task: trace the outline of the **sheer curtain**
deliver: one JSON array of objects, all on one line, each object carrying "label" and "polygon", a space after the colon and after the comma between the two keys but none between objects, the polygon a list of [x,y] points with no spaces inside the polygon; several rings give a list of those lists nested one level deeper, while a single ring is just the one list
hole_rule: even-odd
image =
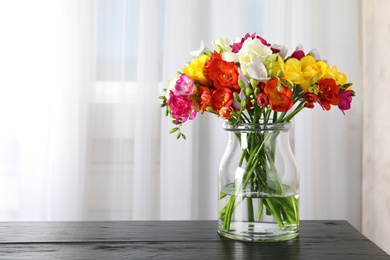
[{"label": "sheer curtain", "polygon": [[[35,220],[78,219],[82,217],[85,166],[87,113],[88,96],[91,82],[90,52],[82,45],[91,45],[91,32],[88,22],[89,7],[71,1],[67,3],[60,1],[23,1],[1,2],[0,9],[2,39],[0,44],[1,68],[1,81],[0,116],[2,123],[0,134],[0,186],[0,220]],[[84,21],[79,21],[82,14]]]},{"label": "sheer curtain", "polygon": [[155,219],[216,219],[216,185],[218,164],[226,144],[227,135],[221,128],[221,121],[212,115],[200,115],[195,121],[186,123],[183,130],[187,137],[186,142],[168,134],[172,125],[159,106],[159,96],[166,81],[191,58],[189,52],[198,48],[201,40],[210,46],[213,39],[221,37],[233,38],[256,32],[270,42],[287,43],[292,51],[301,42],[307,51],[317,47],[321,54],[348,74],[358,94],[346,116],[336,110],[325,113],[319,109],[302,113],[296,120],[294,144],[297,158],[301,169],[302,219],[346,219],[360,229],[361,149],[361,85],[359,59],[359,2],[351,0],[342,1],[300,0],[291,1],[221,0],[167,0],[163,1],[151,0],[25,1],[19,0],[0,4],[0,26],[4,36],[0,44],[1,79],[0,112],[2,123],[0,137],[0,220],[96,220]]}]

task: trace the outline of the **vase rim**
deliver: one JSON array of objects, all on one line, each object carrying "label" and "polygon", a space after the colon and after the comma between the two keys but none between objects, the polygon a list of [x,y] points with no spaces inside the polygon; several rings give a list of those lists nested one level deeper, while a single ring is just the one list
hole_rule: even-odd
[{"label": "vase rim", "polygon": [[224,130],[231,131],[287,131],[293,128],[294,124],[292,121],[288,122],[268,123],[246,123],[230,124],[229,125],[227,121],[225,121],[222,126]]}]

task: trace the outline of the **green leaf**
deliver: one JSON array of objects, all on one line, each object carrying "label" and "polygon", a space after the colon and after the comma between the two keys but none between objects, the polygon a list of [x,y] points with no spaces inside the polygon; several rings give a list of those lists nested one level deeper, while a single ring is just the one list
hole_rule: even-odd
[{"label": "green leaf", "polygon": [[344,90],[353,85],[352,83],[347,83],[341,86],[341,90]]},{"label": "green leaf", "polygon": [[172,128],[169,132],[171,134],[179,130],[179,127],[174,127],[176,128]]},{"label": "green leaf", "polygon": [[167,98],[164,96],[160,96],[157,98],[162,99],[163,99],[163,100]]}]

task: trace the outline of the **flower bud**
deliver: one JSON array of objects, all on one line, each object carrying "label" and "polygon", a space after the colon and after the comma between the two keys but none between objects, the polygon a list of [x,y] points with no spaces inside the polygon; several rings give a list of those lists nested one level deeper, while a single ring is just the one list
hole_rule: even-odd
[{"label": "flower bud", "polygon": [[250,88],[246,88],[245,90],[245,94],[248,98],[252,92],[252,91]]}]

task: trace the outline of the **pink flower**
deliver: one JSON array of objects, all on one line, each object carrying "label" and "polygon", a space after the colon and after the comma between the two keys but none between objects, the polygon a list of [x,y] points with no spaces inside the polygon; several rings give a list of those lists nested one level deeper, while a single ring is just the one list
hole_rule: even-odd
[{"label": "pink flower", "polygon": [[339,108],[345,116],[345,112],[343,111],[350,109],[352,100],[352,96],[354,95],[354,91],[352,90],[343,90],[345,91],[340,91],[338,94],[340,100],[338,106]]},{"label": "pink flower", "polygon": [[192,100],[186,96],[178,95],[177,97],[171,90],[170,92],[170,97],[168,101],[168,105],[171,110],[172,115],[176,120],[175,124],[178,124],[180,119],[182,124],[183,123],[187,121],[187,118],[191,120],[195,118],[196,114],[196,110],[193,109],[192,104]]},{"label": "pink flower", "polygon": [[195,92],[194,83],[193,79],[187,75],[185,74],[181,74],[181,75],[177,81],[176,80],[175,89],[175,95],[183,95],[188,96],[194,93]]},{"label": "pink flower", "polygon": [[257,97],[257,104],[262,107],[264,107],[268,106],[269,102],[268,96],[264,93],[259,93]]}]

